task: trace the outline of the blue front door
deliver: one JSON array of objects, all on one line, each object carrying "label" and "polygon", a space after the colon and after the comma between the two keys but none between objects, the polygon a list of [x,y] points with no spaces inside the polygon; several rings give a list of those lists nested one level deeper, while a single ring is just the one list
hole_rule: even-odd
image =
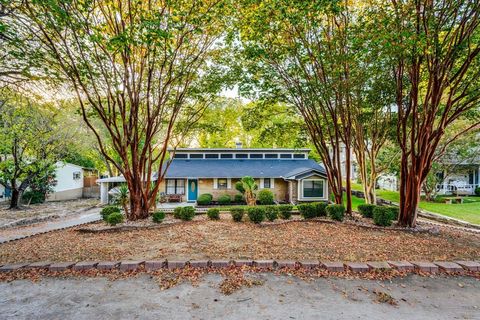
[{"label": "blue front door", "polygon": [[197,200],[198,186],[198,180],[194,179],[188,179],[188,201],[195,201]]}]

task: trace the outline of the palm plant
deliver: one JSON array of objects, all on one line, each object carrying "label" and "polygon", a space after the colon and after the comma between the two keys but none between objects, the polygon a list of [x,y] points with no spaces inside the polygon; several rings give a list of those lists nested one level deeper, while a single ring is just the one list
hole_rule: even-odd
[{"label": "palm plant", "polygon": [[244,191],[245,199],[247,203],[247,205],[251,206],[255,206],[256,204],[256,195],[255,191],[259,188],[258,187],[253,178],[249,176],[244,176],[241,180],[242,187]]},{"label": "palm plant", "polygon": [[116,198],[116,200],[117,204],[122,206],[124,210],[126,216],[128,217],[128,213],[129,195],[129,190],[126,184],[123,184],[118,188],[119,192]]}]

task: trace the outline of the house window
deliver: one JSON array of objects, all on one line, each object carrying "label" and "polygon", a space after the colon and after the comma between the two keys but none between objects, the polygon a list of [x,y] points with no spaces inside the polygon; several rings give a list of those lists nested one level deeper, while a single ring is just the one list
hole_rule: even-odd
[{"label": "house window", "polygon": [[205,158],[208,159],[218,159],[219,155],[217,154],[205,154]]},{"label": "house window", "polygon": [[167,179],[166,188],[166,194],[185,194],[185,180],[181,179]]},{"label": "house window", "polygon": [[203,154],[190,154],[190,159],[203,159]]},{"label": "house window", "polygon": [[218,189],[226,189],[228,188],[228,184],[227,179],[223,178],[219,178],[221,179],[218,179],[217,183],[218,185]]},{"label": "house window", "polygon": [[274,159],[278,158],[278,155],[276,154],[265,154],[265,158],[268,159]]},{"label": "house window", "polygon": [[77,172],[73,172],[73,178],[74,180],[78,180],[81,179],[81,172],[79,171],[75,171]]},{"label": "house window", "polygon": [[229,159],[233,158],[233,154],[221,154],[221,158],[224,159]]},{"label": "house window", "polygon": [[188,155],[186,154],[175,154],[174,157],[176,159],[184,159],[188,158]]},{"label": "house window", "polygon": [[250,154],[250,158],[253,159],[261,159],[263,158],[263,154]]},{"label": "house window", "polygon": [[291,159],[292,157],[292,155],[290,154],[280,154],[280,158],[285,159]]},{"label": "house window", "polygon": [[238,159],[246,159],[248,158],[248,154],[236,154],[235,158],[236,157]]},{"label": "house window", "polygon": [[293,155],[295,159],[305,159],[305,155],[303,154],[295,154]]},{"label": "house window", "polygon": [[306,198],[324,198],[324,180],[303,180],[303,197]]},{"label": "house window", "polygon": [[266,188],[271,188],[271,178],[264,178],[264,182],[263,187]]}]

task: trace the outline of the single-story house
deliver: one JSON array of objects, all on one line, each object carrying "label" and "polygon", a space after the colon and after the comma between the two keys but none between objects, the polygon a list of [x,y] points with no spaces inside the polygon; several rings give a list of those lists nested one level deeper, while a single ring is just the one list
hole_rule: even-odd
[{"label": "single-story house", "polygon": [[88,168],[65,162],[57,162],[56,165],[54,186],[53,187],[53,192],[48,195],[47,201],[69,200],[82,198],[97,197],[98,195],[98,187],[95,182],[98,177],[97,169]]},{"label": "single-story house", "polygon": [[[238,148],[234,149],[222,148],[183,148],[174,150],[169,150],[171,162],[166,172],[165,179],[161,184],[160,189],[166,196],[175,195],[181,197],[180,201],[195,202],[199,195],[207,193],[212,194],[214,200],[225,194],[233,196],[239,193],[235,188],[235,183],[245,176],[250,176],[255,178],[259,189],[268,189],[272,191],[277,202],[283,202],[294,203],[312,201],[327,201],[329,197],[329,190],[325,168],[308,157],[310,149],[246,149]],[[108,191],[119,184],[125,182],[124,178],[120,176],[101,179],[97,180],[101,187],[101,202],[108,203],[109,198]]]}]

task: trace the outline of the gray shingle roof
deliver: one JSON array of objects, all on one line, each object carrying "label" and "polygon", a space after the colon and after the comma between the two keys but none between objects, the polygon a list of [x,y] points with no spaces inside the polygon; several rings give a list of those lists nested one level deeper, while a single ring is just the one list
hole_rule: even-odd
[{"label": "gray shingle roof", "polygon": [[281,178],[294,178],[294,176],[312,171],[322,175],[326,175],[325,169],[313,160],[310,159],[306,160],[255,160],[249,159],[243,160],[235,159],[231,160],[223,159],[208,159],[198,160],[174,159],[167,171],[166,178],[215,178],[219,177],[226,178],[240,178],[244,176],[251,176],[257,178]]}]

